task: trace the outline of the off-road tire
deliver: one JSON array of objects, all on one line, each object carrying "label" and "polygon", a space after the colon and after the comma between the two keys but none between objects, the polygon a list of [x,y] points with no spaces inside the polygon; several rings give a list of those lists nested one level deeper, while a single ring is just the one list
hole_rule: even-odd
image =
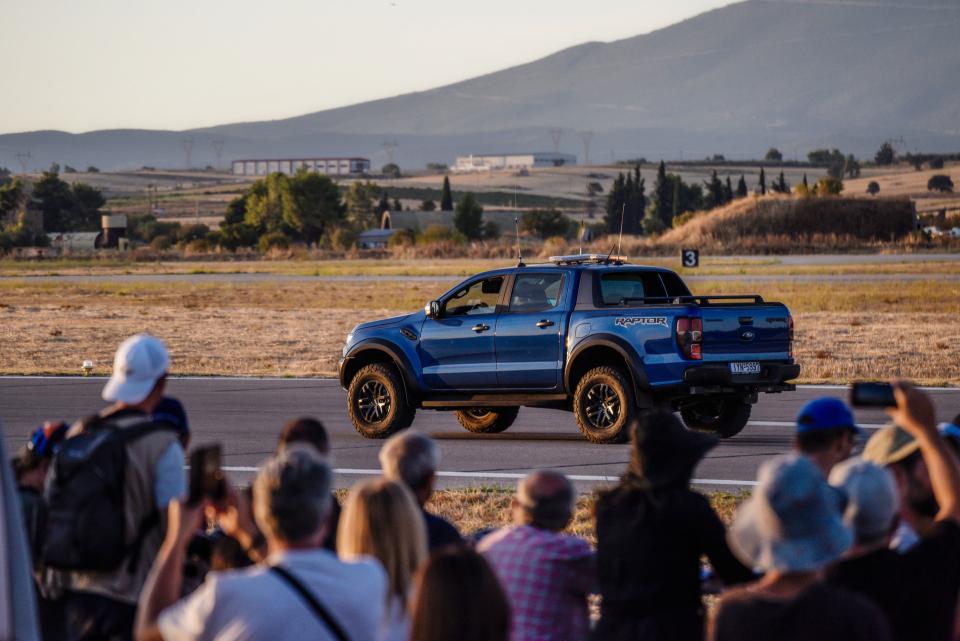
[{"label": "off-road tire", "polygon": [[703,401],[682,407],[680,412],[684,422],[688,428],[698,431],[709,432],[726,439],[737,435],[744,429],[750,417],[752,406],[738,399],[716,399]]},{"label": "off-road tire", "polygon": [[519,412],[520,407],[498,407],[494,408],[474,408],[467,410],[459,410],[455,412],[458,422],[467,430],[473,433],[489,434],[502,432],[509,428],[515,421]]},{"label": "off-road tire", "polygon": [[621,370],[608,366],[599,366],[588,371],[578,382],[573,399],[573,412],[580,431],[590,441],[596,443],[622,443],[629,439],[629,423],[635,414],[634,394],[628,378]]},{"label": "off-road tire", "polygon": [[415,414],[415,409],[409,406],[404,395],[404,389],[400,373],[392,363],[375,363],[361,368],[352,379],[348,388],[347,399],[348,413],[351,421],[358,433],[367,438],[386,438],[400,430],[410,426]]}]

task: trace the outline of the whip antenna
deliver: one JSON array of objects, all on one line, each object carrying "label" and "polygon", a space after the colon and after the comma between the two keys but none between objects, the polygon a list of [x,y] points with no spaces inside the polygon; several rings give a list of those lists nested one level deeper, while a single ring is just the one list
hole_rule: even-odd
[{"label": "whip antenna", "polygon": [[523,267],[524,265],[522,255],[520,238],[519,227],[519,218],[515,216],[515,227],[516,241],[518,256],[518,267]]},{"label": "whip antenna", "polygon": [[625,212],[625,202],[622,206],[620,227],[617,248],[617,255],[619,256],[621,255],[622,239],[624,222]]},{"label": "whip antenna", "polygon": [[583,246],[582,248],[584,237],[584,229],[585,219],[585,215],[581,217],[581,221],[579,239],[580,242],[579,247],[579,254],[583,254]]}]

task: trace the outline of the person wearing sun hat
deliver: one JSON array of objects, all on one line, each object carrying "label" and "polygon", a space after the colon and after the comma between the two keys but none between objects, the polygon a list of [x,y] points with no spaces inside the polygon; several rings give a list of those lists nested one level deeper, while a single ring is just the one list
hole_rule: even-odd
[{"label": "person wearing sun hat", "polygon": [[694,468],[719,441],[715,436],[687,430],[673,413],[660,409],[643,415],[632,428],[631,459],[628,469],[618,486],[599,495],[595,508],[599,589],[602,596],[600,619],[591,638],[595,641],[629,639],[633,641],[647,639],[702,640],[704,633],[704,612],[701,596],[700,559],[706,555],[720,579],[730,584],[752,580],[755,574],[734,557],[726,543],[724,526],[705,497],[689,488]]},{"label": "person wearing sun hat", "polygon": [[821,470],[826,478],[835,464],[850,457],[857,437],[861,432],[855,424],[853,414],[844,402],[836,398],[822,397],[807,402],[801,409],[797,416],[794,449],[812,460]]},{"label": "person wearing sun hat", "polygon": [[[95,415],[81,420],[71,428],[71,432],[109,428],[118,429],[140,429],[147,423],[163,427],[145,430],[143,434],[125,445],[127,457],[123,501],[130,549],[127,560],[117,570],[101,572],[73,571],[71,577],[71,589],[67,597],[67,619],[70,638],[95,638],[132,639],[136,604],[150,568],[150,562],[159,551],[165,526],[167,503],[185,494],[184,453],[176,431],[164,421],[155,421],[152,415],[163,399],[170,358],[162,340],[147,334],[138,334],[125,340],[116,352],[112,374],[102,391],[102,398],[112,404]],[[155,525],[141,532],[145,524],[152,521]]]},{"label": "person wearing sun hat", "polygon": [[940,507],[934,493],[928,468],[920,449],[920,444],[913,434],[894,421],[875,432],[866,443],[863,458],[891,471],[897,487],[900,506],[900,522],[891,544],[898,551],[905,552],[918,542],[921,536],[931,528]]},{"label": "person wearing sun hat", "polygon": [[806,457],[789,454],[765,462],[758,472],[758,483],[749,499],[742,504],[728,534],[731,549],[746,563],[764,572],[764,576],[754,583],[732,589],[723,594],[711,620],[711,638],[717,641],[785,641],[815,639],[819,641],[848,640],[878,641],[890,638],[888,624],[879,608],[867,599],[819,582],[820,571],[841,556],[852,544],[853,536],[842,520],[843,497],[827,485],[820,470]]},{"label": "person wearing sun hat", "polygon": [[[932,402],[922,391],[901,383],[894,388],[898,406],[889,412],[896,423],[877,432],[869,441],[864,456],[874,461],[854,460],[838,465],[831,477],[831,483],[843,489],[848,498],[845,516],[855,532],[856,542],[843,559],[826,573],[827,582],[871,598],[887,614],[896,639],[904,641],[930,641],[952,638],[957,601],[960,594],[960,469],[940,430],[936,427]],[[936,508],[929,526],[910,548],[901,552],[889,548],[898,516],[908,513],[900,503],[917,500],[916,490],[909,487],[919,483],[921,471],[926,477],[921,487],[931,489]],[[910,474],[897,467],[915,455],[922,460],[912,463]]]}]

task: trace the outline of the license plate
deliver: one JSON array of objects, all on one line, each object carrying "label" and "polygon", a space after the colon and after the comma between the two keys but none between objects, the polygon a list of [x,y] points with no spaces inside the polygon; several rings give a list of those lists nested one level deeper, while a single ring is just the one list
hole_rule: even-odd
[{"label": "license plate", "polygon": [[759,374],[761,371],[761,367],[759,362],[733,362],[729,364],[732,374]]}]

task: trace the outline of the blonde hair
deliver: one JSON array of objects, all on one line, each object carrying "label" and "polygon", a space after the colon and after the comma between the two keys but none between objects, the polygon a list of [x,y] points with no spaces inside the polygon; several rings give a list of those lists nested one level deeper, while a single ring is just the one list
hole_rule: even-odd
[{"label": "blonde hair", "polygon": [[389,588],[388,600],[391,595],[405,600],[414,574],[427,555],[426,529],[423,515],[409,490],[400,483],[383,479],[376,479],[359,483],[352,488],[339,521],[337,536],[337,552],[344,560],[364,555],[373,556],[381,562],[388,576]]}]

